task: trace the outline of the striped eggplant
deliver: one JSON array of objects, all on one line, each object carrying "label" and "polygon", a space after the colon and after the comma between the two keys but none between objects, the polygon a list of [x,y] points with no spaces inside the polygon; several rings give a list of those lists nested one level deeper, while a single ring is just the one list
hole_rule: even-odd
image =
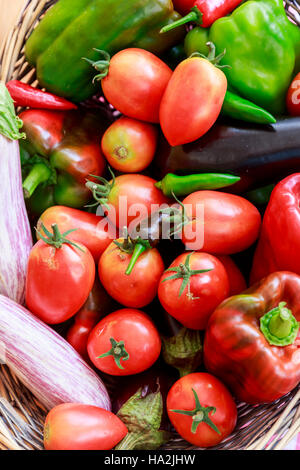
[{"label": "striped eggplant", "polygon": [[105,386],[99,377],[86,363],[70,344],[57,333],[23,307],[5,296],[0,295],[0,360],[10,368],[24,385],[30,390],[48,410],[61,403],[74,402],[98,406],[107,410],[111,410],[111,403]]},{"label": "striped eggplant", "polygon": [[20,303],[24,302],[26,268],[29,252],[32,246],[32,237],[23,195],[19,148],[18,139],[25,136],[18,131],[22,124],[16,116],[13,103],[9,94],[4,84],[0,82],[0,174],[1,178],[0,193],[0,293]]}]

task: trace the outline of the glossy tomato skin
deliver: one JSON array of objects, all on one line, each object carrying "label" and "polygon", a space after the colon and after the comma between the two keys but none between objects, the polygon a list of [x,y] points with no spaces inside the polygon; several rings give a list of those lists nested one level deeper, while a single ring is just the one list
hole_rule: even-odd
[{"label": "glossy tomato skin", "polygon": [[167,204],[168,200],[159,189],[155,187],[156,180],[148,176],[140,174],[125,174],[117,177],[108,198],[108,203],[112,206],[108,213],[108,217],[114,225],[120,228],[127,226],[130,233],[130,224],[136,225],[141,219],[145,218],[153,211],[157,210],[160,205]]},{"label": "glossy tomato skin", "polygon": [[[190,259],[190,268],[193,270],[204,270],[208,269],[211,271],[190,276],[190,296],[187,287],[179,297],[179,293],[183,280],[182,278],[169,280],[164,280],[175,273],[169,271],[164,273],[161,278],[158,289],[158,294],[159,300],[165,310],[178,321],[187,328],[199,330],[205,329],[210,316],[218,305],[229,295],[230,287],[228,276],[223,265],[216,257],[206,253],[196,252],[191,254]],[[170,267],[175,267],[186,262],[187,256],[191,253],[184,253],[176,258]]]},{"label": "glossy tomato skin", "polygon": [[108,101],[118,110],[126,116],[148,122],[159,123],[159,107],[163,94],[172,74],[171,69],[162,61],[152,53],[143,49],[133,48],[129,48],[119,52],[112,57],[110,62],[108,75],[101,81],[103,93]]},{"label": "glossy tomato skin", "polygon": [[286,101],[289,114],[293,116],[300,116],[300,73],[298,73],[293,80],[288,90]]},{"label": "glossy tomato skin", "polygon": [[124,423],[115,415],[111,412],[95,406],[73,403],[64,403],[53,408],[47,415],[44,427],[44,446],[46,450],[109,450],[116,446],[126,435],[128,431]]},{"label": "glossy tomato skin", "polygon": [[126,117],[121,117],[110,126],[103,135],[101,143],[102,150],[110,166],[116,170],[126,173],[135,173],[140,172],[147,168],[153,159],[156,150],[157,140],[157,128],[151,124]]},{"label": "glossy tomato skin", "polygon": [[235,263],[230,256],[223,255],[225,256],[216,256],[222,263],[225,268],[226,272],[228,276],[230,287],[229,296],[237,295],[243,292],[247,288],[247,284],[245,279],[243,275],[238,267]]},{"label": "glossy tomato skin", "polygon": [[[235,427],[237,419],[237,409],[234,401],[230,393],[224,385],[217,378],[210,374],[201,372],[189,374],[178,380],[173,386],[169,392],[167,399],[167,409],[170,420],[177,431],[185,440],[196,446],[205,448],[214,446],[218,444],[228,436],[229,436]],[[171,410],[191,410],[195,409],[195,400],[192,389],[197,393],[201,406],[206,407],[215,406],[216,410],[214,414],[210,413],[209,416],[220,432],[220,435],[206,423],[202,422],[198,425],[196,432],[192,433],[191,429],[192,425],[192,417],[185,415],[176,413]]]},{"label": "glossy tomato skin", "polygon": [[[90,359],[97,368],[103,372],[111,375],[122,376],[136,374],[148,369],[155,363],[160,354],[161,346],[161,342],[159,334],[150,317],[140,310],[134,309],[122,309],[114,312],[102,319],[91,332],[88,341],[88,352]],[[117,342],[124,341],[126,351],[129,355],[129,359],[125,360],[121,359],[122,369],[118,367],[114,358],[112,355],[101,358],[97,357],[109,351],[112,346],[110,340],[113,337]]]},{"label": "glossy tomato skin", "polygon": [[[141,308],[147,305],[153,300],[156,295],[160,278],[164,270],[164,264],[160,254],[156,248],[147,250],[139,257],[130,275],[126,275],[125,272],[132,256],[126,253],[119,248],[115,243],[111,243],[102,255],[99,262],[98,269],[100,281],[110,296],[121,304],[127,307]],[[123,238],[117,241],[122,242]]]},{"label": "glossy tomato skin", "polygon": [[63,233],[71,229],[77,229],[68,235],[68,238],[83,244],[88,248],[97,263],[100,257],[100,256],[106,248],[117,236],[117,231],[109,222],[106,224],[102,224],[103,217],[101,217],[95,214],[80,210],[64,206],[52,206],[42,213],[38,221],[37,226],[38,231],[43,233],[41,226],[42,222],[49,231],[53,223],[57,223],[62,233]]},{"label": "glossy tomato skin", "polygon": [[65,243],[58,249],[49,245],[42,240],[39,240],[32,249],[29,256],[27,271],[26,286],[26,302],[28,309],[46,323],[51,324],[57,324],[65,321],[72,317],[82,306],[86,301],[93,286],[95,275],[95,262],[90,252],[85,246],[78,244],[81,250],[75,247]]},{"label": "glossy tomato skin", "polygon": [[[182,235],[182,240],[187,249],[192,249],[199,250],[218,255],[230,255],[244,250],[253,244],[258,237],[261,223],[261,216],[256,207],[243,197],[237,195],[215,191],[204,190],[195,192],[186,197],[183,201],[185,208],[186,215],[191,218],[191,222],[185,226]],[[196,234],[199,236],[199,232],[204,236],[199,238],[199,244],[197,244]],[[200,219],[198,211],[201,207]]]},{"label": "glossy tomato skin", "polygon": [[217,119],[221,111],[227,87],[227,80],[225,74],[207,60],[199,57],[193,57],[185,60],[179,64],[173,73],[162,99],[160,107],[160,124],[163,132],[170,145],[173,146],[189,143],[198,139],[202,136],[210,129]]}]

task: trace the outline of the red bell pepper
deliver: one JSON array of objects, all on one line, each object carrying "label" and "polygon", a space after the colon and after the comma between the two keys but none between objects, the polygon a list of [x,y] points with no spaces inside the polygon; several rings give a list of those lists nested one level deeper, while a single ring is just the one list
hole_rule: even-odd
[{"label": "red bell pepper", "polygon": [[63,98],[36,88],[17,80],[12,80],[7,83],[6,86],[14,102],[15,106],[27,107],[39,109],[60,110],[68,110],[77,109],[77,106],[71,102]]},{"label": "red bell pepper", "polygon": [[289,392],[297,386],[300,380],[300,338],[299,331],[300,309],[300,276],[287,271],[280,271],[272,274],[240,295],[233,296],[223,302],[215,311],[210,318],[205,335],[204,344],[204,363],[209,372],[219,377],[233,392],[236,398],[251,404],[267,403],[275,400]]},{"label": "red bell pepper", "polygon": [[300,173],[296,173],[289,176],[276,185],[271,194],[271,196],[264,215],[259,241],[255,252],[250,280],[250,285],[261,279],[271,273],[276,271],[285,270],[291,271],[300,275],[300,215],[299,211],[300,189]]},{"label": "red bell pepper", "polygon": [[[243,0],[194,0],[192,1],[182,0],[173,1],[175,9],[182,13],[187,13],[186,16],[174,22],[167,25],[161,29],[161,32],[166,32],[171,30],[188,22],[195,22],[204,28],[211,26],[216,20],[227,15],[235,9]],[[188,14],[186,10],[188,6],[191,11]]]}]

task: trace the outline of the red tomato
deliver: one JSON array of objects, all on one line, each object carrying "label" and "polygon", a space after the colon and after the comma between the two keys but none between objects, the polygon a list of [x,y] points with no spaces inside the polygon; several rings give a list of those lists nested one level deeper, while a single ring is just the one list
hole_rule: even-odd
[{"label": "red tomato", "polygon": [[222,263],[225,268],[226,272],[228,276],[230,287],[229,296],[237,295],[246,290],[247,286],[246,280],[240,270],[232,259],[228,256],[224,255],[225,256],[216,256]]},{"label": "red tomato", "polygon": [[112,124],[103,135],[102,142],[102,150],[109,164],[116,170],[126,173],[134,173],[142,171],[149,166],[155,154],[157,141],[157,129],[151,124],[125,117],[122,117]]},{"label": "red tomato", "polygon": [[88,336],[94,327],[99,322],[101,318],[114,310],[115,303],[107,293],[96,277],[94,285],[85,304],[74,317],[74,323],[67,332],[66,339],[83,358],[88,361],[89,359],[87,351],[87,346]]},{"label": "red tomato", "polygon": [[44,446],[46,450],[109,450],[115,447],[126,435],[128,431],[124,423],[115,415],[109,411],[95,406],[75,403],[64,403],[53,408],[47,415],[44,427]]},{"label": "red tomato", "polygon": [[77,248],[67,243],[63,243],[60,248],[56,248],[41,240],[39,240],[32,249],[29,256],[27,271],[26,286],[26,304],[30,311],[48,324],[57,324],[65,321],[74,315],[82,306],[85,302],[93,286],[95,275],[95,264],[92,256],[88,249],[78,243]]},{"label": "red tomato", "polygon": [[193,373],[185,376],[180,379],[174,384],[169,392],[167,399],[167,409],[170,420],[178,433],[186,440],[192,444],[202,448],[211,447],[216,445],[229,436],[235,427],[237,419],[237,409],[234,401],[231,395],[225,386],[217,378],[210,374],[206,373]]},{"label": "red tomato", "polygon": [[300,116],[300,73],[298,73],[293,80],[288,90],[286,101],[287,103],[287,108],[290,115],[295,116]]},{"label": "red tomato", "polygon": [[128,48],[120,51],[111,58],[110,62],[108,75],[101,81],[103,93],[108,101],[118,110],[123,114],[129,117],[149,122],[159,123],[159,108],[162,96],[173,72],[166,64],[153,54],[143,49],[133,48]]},{"label": "red tomato", "polygon": [[[37,228],[39,232],[44,233],[41,227],[42,222],[49,231],[52,224],[57,223],[61,231],[65,232],[71,229],[77,229],[68,235],[68,238],[83,244],[88,248],[97,263],[101,254],[106,248],[117,236],[116,230],[109,222],[102,227],[100,223],[103,219],[103,218],[95,214],[64,206],[53,206],[44,211],[37,223]],[[37,238],[40,238],[37,233]]]},{"label": "red tomato", "polygon": [[107,316],[99,322],[97,326],[92,330],[88,340],[88,352],[90,359],[97,368],[103,372],[112,375],[120,376],[136,374],[150,368],[159,357],[161,349],[161,342],[159,334],[156,328],[148,315],[139,310],[133,309],[121,309]]},{"label": "red tomato", "polygon": [[[157,249],[153,248],[145,251],[138,259],[130,275],[125,274],[125,273],[132,255],[121,250],[115,243],[111,243],[102,255],[99,262],[98,268],[100,281],[111,297],[123,305],[127,307],[141,308],[147,305],[153,300],[156,295],[160,278],[164,270],[164,263]],[[119,238],[118,243],[124,240]]]},{"label": "red tomato", "polygon": [[[229,280],[225,269],[222,263],[215,257],[205,253],[196,252],[194,253],[184,253],[175,259],[168,270],[165,271],[160,281],[158,291],[158,295],[160,302],[165,310],[172,316],[187,328],[200,330],[205,329],[208,319],[215,309],[229,294]],[[209,271],[198,273],[199,270]],[[184,280],[189,278],[189,284]]]},{"label": "red tomato", "polygon": [[256,240],[260,231],[261,218],[260,214],[256,207],[243,197],[218,191],[213,191],[205,190],[192,193],[183,200],[186,216],[190,218],[191,222],[184,227],[182,235],[182,240],[185,244],[187,249],[194,249],[220,255],[228,255],[242,251],[252,245]]},{"label": "red tomato", "polygon": [[199,57],[194,57],[185,60],[178,65],[173,74],[168,84],[161,102],[160,111],[160,122],[162,130],[169,143],[173,146],[185,144],[194,141],[202,136],[210,129],[217,119],[221,111],[227,87],[227,80],[225,74],[207,60]]},{"label": "red tomato", "polygon": [[159,189],[155,187],[156,180],[141,174],[125,174],[117,177],[108,197],[107,203],[110,204],[113,210],[108,210],[108,217],[112,223],[121,228],[128,226],[134,222],[134,226],[142,219],[147,217],[151,212],[157,210],[159,206],[168,202],[168,200]]}]

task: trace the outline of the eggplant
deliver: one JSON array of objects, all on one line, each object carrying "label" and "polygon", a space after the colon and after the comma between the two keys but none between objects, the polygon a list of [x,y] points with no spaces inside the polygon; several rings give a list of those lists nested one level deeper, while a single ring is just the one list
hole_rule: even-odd
[{"label": "eggplant", "polygon": [[167,173],[174,173],[180,175],[195,173],[228,173],[241,177],[240,181],[225,190],[229,192],[240,193],[270,183],[275,182],[294,172],[300,171],[300,117],[283,117],[274,124],[270,125],[257,125],[221,119],[216,123],[206,135],[194,142],[180,146],[171,147],[161,134],[155,158],[152,167],[155,179],[161,180]]}]

